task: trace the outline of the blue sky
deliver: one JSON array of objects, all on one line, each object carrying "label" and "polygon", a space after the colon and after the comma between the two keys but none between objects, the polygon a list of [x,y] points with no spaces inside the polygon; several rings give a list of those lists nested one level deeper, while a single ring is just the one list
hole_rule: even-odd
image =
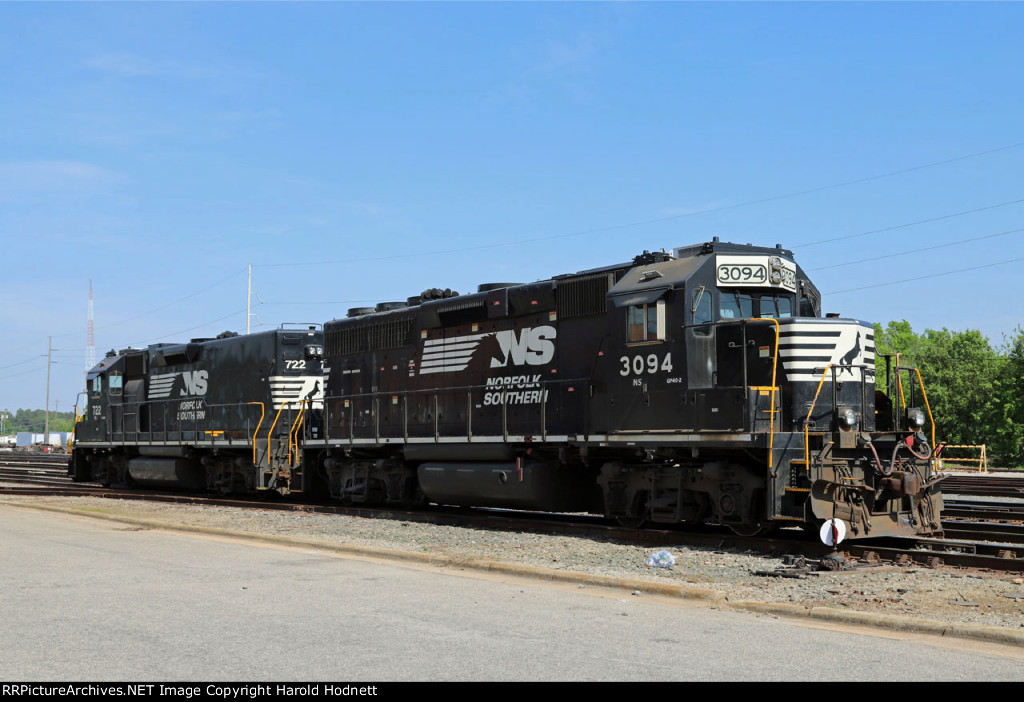
[{"label": "blue sky", "polygon": [[246,266],[253,264],[255,329],[344,317],[346,308],[405,298],[433,286],[471,292],[482,282],[531,280],[627,260],[641,251],[720,239],[788,247],[825,295],[825,310],[871,321],[907,320],[916,328],[979,329],[997,345],[1024,317],[1024,106],[1024,3],[446,3],[0,3],[0,326],[0,408],[41,408],[45,402],[47,337],[54,337],[50,403],[68,410],[84,380],[88,284],[93,280],[96,351],[245,330]]}]

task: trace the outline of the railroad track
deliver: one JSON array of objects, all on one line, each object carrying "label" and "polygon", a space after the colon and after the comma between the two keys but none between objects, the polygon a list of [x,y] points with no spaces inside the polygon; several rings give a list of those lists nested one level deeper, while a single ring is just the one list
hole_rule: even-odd
[{"label": "railroad track", "polygon": [[944,501],[943,516],[947,519],[992,522],[1019,522],[1024,521],[1024,502],[1006,502],[971,500],[947,499]]},{"label": "railroad track", "polygon": [[944,493],[962,495],[983,496],[1024,497],[1024,473],[1019,477],[980,475],[963,475],[947,476],[942,482],[942,489]]},{"label": "railroad track", "polygon": [[983,538],[990,541],[996,541],[1006,544],[1013,544],[1024,548],[1024,524],[1016,523],[996,523],[979,521],[943,520],[944,537],[951,539],[962,539]]},{"label": "railroad track", "polygon": [[[595,516],[537,514],[510,510],[478,509],[469,510],[438,508],[423,510],[377,508],[321,503],[278,501],[257,497],[243,499],[145,490],[124,491],[105,488],[96,483],[74,483],[66,474],[66,466],[30,460],[30,466],[16,465],[0,456],[0,495],[21,496],[85,496],[254,509],[292,510],[498,529],[511,529],[603,539],[651,547],[687,545],[701,547],[744,549],[773,554],[801,554],[808,558],[821,558],[831,551],[799,530],[788,530],[774,537],[741,537],[716,527],[676,529],[627,529]],[[935,567],[944,565],[1024,573],[1024,525],[1004,522],[1024,521],[1024,503],[972,502],[949,499],[944,515],[944,539],[881,539],[867,544],[848,542],[841,547],[844,555],[869,564],[878,560]],[[981,515],[994,515],[998,523],[983,521]]]},{"label": "railroad track", "polygon": [[64,485],[71,487],[78,486],[67,475],[66,456],[60,464],[52,460],[46,461],[35,459],[25,460],[25,456],[11,457],[0,457],[0,483],[9,483],[60,486]]},{"label": "railroad track", "polygon": [[16,467],[29,468],[33,467],[48,468],[60,468],[66,470],[67,466],[68,458],[67,454],[45,454],[5,452],[0,454],[0,467]]}]

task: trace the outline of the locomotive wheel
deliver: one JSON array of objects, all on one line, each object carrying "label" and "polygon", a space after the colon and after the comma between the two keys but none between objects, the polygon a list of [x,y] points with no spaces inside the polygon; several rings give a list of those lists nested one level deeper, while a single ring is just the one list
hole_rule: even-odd
[{"label": "locomotive wheel", "polygon": [[758,524],[729,523],[725,525],[736,534],[745,537],[751,537],[759,535],[765,531],[765,526]]},{"label": "locomotive wheel", "polygon": [[647,491],[638,491],[633,496],[631,506],[626,510],[627,514],[616,517],[616,521],[623,527],[633,529],[638,529],[644,526],[647,520],[646,514],[647,512]]}]

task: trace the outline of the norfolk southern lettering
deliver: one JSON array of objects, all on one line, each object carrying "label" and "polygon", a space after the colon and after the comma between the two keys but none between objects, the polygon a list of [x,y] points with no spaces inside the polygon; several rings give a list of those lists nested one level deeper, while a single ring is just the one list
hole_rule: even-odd
[{"label": "norfolk southern lettering", "polygon": [[512,330],[495,332],[495,336],[500,348],[500,356],[491,359],[490,368],[507,367],[510,363],[517,366],[528,365],[545,365],[553,359],[555,351],[556,328],[545,325],[534,328],[523,329],[518,334]]},{"label": "norfolk southern lettering", "polygon": [[541,387],[541,374],[493,378],[488,378],[486,382],[483,405],[502,405],[533,404],[542,402],[546,400],[548,391]]}]

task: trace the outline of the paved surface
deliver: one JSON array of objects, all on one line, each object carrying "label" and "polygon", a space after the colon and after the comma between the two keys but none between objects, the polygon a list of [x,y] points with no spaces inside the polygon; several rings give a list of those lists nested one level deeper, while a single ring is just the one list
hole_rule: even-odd
[{"label": "paved surface", "polygon": [[397,681],[402,680],[1024,680],[1024,648],[877,629],[857,629],[698,606],[691,601],[493,575],[447,568],[415,567],[361,560],[309,548],[287,548],[159,530],[5,506],[0,507],[0,677],[4,680],[243,680]]}]

